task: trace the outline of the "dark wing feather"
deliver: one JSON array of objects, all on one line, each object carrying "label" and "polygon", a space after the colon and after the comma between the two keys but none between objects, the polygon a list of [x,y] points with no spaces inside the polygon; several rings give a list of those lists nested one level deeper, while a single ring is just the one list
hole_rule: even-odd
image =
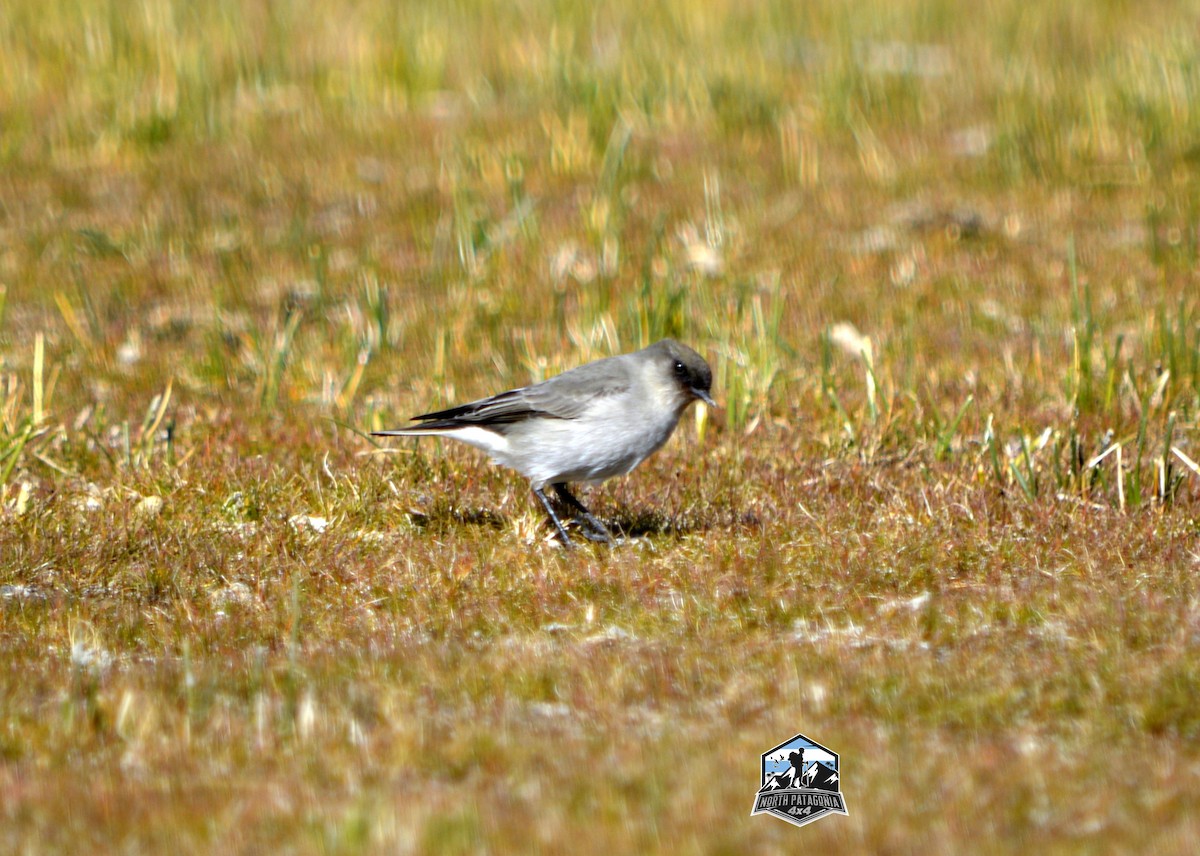
[{"label": "dark wing feather", "polygon": [[535,413],[524,401],[523,395],[527,390],[517,389],[505,392],[489,398],[479,400],[444,410],[414,416],[413,421],[422,422],[421,428],[437,429],[459,427],[465,425],[480,425],[503,424],[524,420]]},{"label": "dark wing feather", "polygon": [[602,360],[568,371],[535,385],[507,391],[494,396],[451,408],[414,417],[422,429],[436,429],[460,427],[465,425],[496,426],[514,423],[533,417],[572,419],[578,417],[594,400],[626,391],[630,385],[630,369],[620,356]]}]

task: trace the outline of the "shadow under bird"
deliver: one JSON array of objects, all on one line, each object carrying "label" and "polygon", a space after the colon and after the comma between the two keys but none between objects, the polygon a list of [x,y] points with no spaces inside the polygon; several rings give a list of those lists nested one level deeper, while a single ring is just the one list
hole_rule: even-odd
[{"label": "shadow under bird", "polygon": [[614,543],[606,527],[569,491],[568,482],[599,483],[614,476],[627,474],[668,440],[685,409],[696,399],[716,407],[711,395],[712,369],[696,351],[669,338],[638,351],[598,360],[570,370],[539,383],[452,408],[412,417],[415,424],[401,429],[373,432],[373,436],[441,436],[455,439],[486,451],[494,461],[524,474],[565,545],[572,543],[544,490],[549,485],[569,509],[578,513],[592,530],[587,538]]}]

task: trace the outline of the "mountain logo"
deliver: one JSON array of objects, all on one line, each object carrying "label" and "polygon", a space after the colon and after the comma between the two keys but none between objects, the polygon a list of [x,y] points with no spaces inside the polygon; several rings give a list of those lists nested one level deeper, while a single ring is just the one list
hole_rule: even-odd
[{"label": "mountain logo", "polygon": [[840,755],[800,734],[761,755],[761,785],[756,797],[751,815],[769,814],[798,826],[806,825],[830,814],[848,815],[840,789]]}]

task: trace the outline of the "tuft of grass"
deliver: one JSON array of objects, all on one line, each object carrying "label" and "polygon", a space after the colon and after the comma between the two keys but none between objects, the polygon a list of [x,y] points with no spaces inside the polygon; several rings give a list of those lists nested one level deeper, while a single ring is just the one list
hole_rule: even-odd
[{"label": "tuft of grass", "polygon": [[[1185,852],[1198,837],[1195,625],[1200,359],[1196,272],[1200,64],[1181,4],[986,3],[966,15],[950,2],[454,3],[8,0],[0,17],[0,727],[0,852],[744,852]],[[643,468],[582,496],[628,542],[560,551],[522,480],[447,442],[375,444],[364,435],[421,411],[514,387],[669,335],[690,343],[712,362],[721,412],[698,411]],[[840,752],[850,815],[797,829],[748,814],[763,750],[800,731]]]}]

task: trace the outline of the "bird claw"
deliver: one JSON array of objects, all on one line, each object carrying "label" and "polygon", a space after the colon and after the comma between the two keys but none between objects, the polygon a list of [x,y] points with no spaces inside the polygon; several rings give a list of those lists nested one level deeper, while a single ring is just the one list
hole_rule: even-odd
[{"label": "bird claw", "polygon": [[604,543],[616,546],[615,545],[619,542],[606,532],[602,532],[582,530],[581,533],[585,539],[594,543]]}]

